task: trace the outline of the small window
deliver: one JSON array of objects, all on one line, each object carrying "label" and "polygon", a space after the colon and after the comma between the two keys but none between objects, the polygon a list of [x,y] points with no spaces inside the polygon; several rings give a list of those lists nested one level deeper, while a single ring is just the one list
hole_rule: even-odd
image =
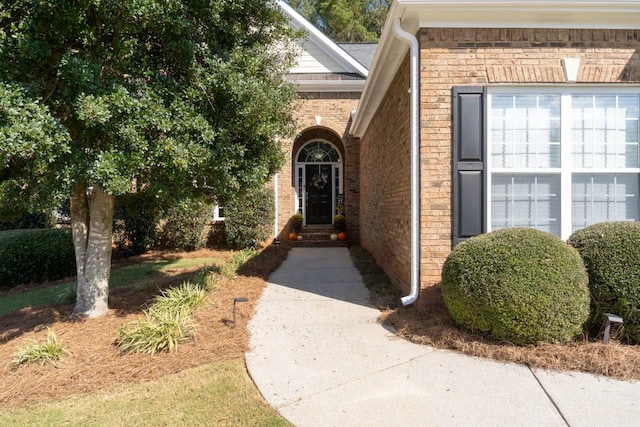
[{"label": "small window", "polygon": [[299,153],[297,161],[303,163],[332,163],[340,161],[340,156],[336,149],[331,144],[320,141],[316,141],[305,145]]},{"label": "small window", "polygon": [[219,221],[225,220],[224,207],[219,206],[216,204],[215,206],[214,204],[213,215],[213,219]]}]

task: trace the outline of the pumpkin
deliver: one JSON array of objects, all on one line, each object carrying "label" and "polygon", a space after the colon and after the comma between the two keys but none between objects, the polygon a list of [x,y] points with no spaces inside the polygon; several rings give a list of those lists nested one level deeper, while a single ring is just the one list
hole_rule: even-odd
[{"label": "pumpkin", "polygon": [[337,234],[331,234],[330,239],[333,241],[337,240],[338,237]]},{"label": "pumpkin", "polygon": [[346,232],[339,232],[337,236],[338,240],[339,240],[343,241],[347,239],[347,235]]},{"label": "pumpkin", "polygon": [[298,242],[299,241],[303,240],[303,236],[302,235],[298,235],[297,238]]},{"label": "pumpkin", "polygon": [[293,241],[296,240],[297,240],[297,236],[296,233],[292,232],[288,235],[289,240]]}]

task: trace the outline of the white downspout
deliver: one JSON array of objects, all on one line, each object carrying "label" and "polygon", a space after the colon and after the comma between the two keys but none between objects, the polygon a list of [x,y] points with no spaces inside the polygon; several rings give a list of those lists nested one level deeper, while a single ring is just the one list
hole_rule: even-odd
[{"label": "white downspout", "polygon": [[419,79],[419,46],[417,38],[412,34],[402,29],[399,17],[393,24],[394,33],[400,38],[408,42],[411,46],[410,53],[411,130],[411,289],[410,294],[401,298],[401,302],[405,306],[412,304],[417,300],[420,290],[420,187],[420,147],[419,96],[420,92]]},{"label": "white downspout", "polygon": [[278,239],[278,211],[279,206],[278,199],[279,195],[278,182],[278,173],[276,173],[274,177],[274,194],[275,204],[274,209],[275,213],[274,226],[274,239]]},{"label": "white downspout", "polygon": [[[278,239],[278,221],[279,207],[279,203],[278,196],[279,198],[278,177],[278,172],[276,172],[274,176],[274,217],[275,215],[274,222],[274,239]],[[280,139],[276,136],[274,139],[275,144],[277,145]]]}]

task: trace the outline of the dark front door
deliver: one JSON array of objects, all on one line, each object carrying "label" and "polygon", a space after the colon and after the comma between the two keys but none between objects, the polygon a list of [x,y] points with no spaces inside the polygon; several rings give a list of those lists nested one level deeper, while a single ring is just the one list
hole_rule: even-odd
[{"label": "dark front door", "polygon": [[306,189],[306,224],[332,224],[332,181],[332,165],[320,164],[318,165],[305,165]]}]

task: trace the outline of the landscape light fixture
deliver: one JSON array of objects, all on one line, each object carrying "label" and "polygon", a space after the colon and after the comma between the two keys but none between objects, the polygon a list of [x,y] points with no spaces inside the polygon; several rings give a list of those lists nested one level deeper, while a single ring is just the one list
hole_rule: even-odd
[{"label": "landscape light fixture", "polygon": [[240,302],[247,302],[248,300],[248,298],[244,297],[235,297],[233,300],[233,327],[235,330],[236,324],[236,304]]},{"label": "landscape light fixture", "polygon": [[604,314],[605,318],[605,328],[604,333],[603,344],[608,344],[609,338],[610,333],[611,323],[614,323],[623,324],[623,319],[619,316],[618,316],[614,314],[606,313]]}]

